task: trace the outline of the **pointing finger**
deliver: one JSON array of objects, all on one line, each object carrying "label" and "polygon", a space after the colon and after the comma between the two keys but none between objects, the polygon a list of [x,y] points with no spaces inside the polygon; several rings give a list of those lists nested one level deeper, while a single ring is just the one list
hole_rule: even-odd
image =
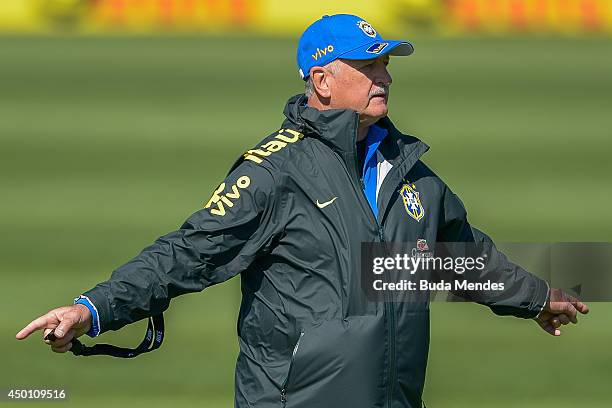
[{"label": "pointing finger", "polygon": [[45,315],[39,317],[31,322],[25,327],[16,334],[16,339],[21,340],[27,338],[31,334],[36,331],[44,328],[48,326],[50,322],[48,317]]}]

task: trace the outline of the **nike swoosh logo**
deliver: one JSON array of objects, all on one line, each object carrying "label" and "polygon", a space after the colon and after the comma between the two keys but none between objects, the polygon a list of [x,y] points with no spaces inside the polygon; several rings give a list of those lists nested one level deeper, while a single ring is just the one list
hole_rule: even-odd
[{"label": "nike swoosh logo", "polygon": [[334,197],[334,198],[326,202],[322,203],[321,204],[317,198],[316,203],[316,204],[318,207],[318,208],[322,209],[331,204],[339,197]]}]

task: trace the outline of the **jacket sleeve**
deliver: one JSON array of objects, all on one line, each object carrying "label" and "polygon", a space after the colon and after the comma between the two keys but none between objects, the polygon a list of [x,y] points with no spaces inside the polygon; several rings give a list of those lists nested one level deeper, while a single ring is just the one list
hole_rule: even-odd
[{"label": "jacket sleeve", "polygon": [[247,269],[261,251],[270,245],[279,229],[278,214],[281,206],[275,191],[275,184],[272,174],[265,168],[250,162],[244,162],[233,170],[214,192],[203,208],[187,219],[180,228],[159,238],[133,259],[114,271],[109,279],[83,294],[97,307],[101,332],[119,329],[125,325],[162,312],[168,308],[171,299],[182,294],[201,291],[210,286],[223,282]]},{"label": "jacket sleeve", "polygon": [[471,252],[477,251],[480,256],[484,255],[486,260],[486,268],[477,276],[472,276],[471,281],[483,281],[489,279],[493,282],[502,282],[505,290],[497,291],[472,291],[468,294],[460,292],[454,292],[456,296],[488,306],[497,315],[511,315],[524,318],[534,318],[540,313],[548,300],[549,290],[548,283],[508,260],[504,254],[498,250],[490,237],[483,232],[473,227],[468,223],[466,211],[462,201],[445,185],[443,201],[438,229],[438,242],[468,243],[462,246],[464,252],[466,247]]}]

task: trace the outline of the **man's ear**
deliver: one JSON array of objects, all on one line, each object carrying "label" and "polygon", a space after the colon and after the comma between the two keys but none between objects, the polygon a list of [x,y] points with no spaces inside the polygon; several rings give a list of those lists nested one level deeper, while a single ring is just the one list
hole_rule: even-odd
[{"label": "man's ear", "polygon": [[310,73],[312,79],[313,87],[318,96],[326,99],[331,97],[331,92],[329,84],[330,80],[331,73],[323,67],[312,67]]}]

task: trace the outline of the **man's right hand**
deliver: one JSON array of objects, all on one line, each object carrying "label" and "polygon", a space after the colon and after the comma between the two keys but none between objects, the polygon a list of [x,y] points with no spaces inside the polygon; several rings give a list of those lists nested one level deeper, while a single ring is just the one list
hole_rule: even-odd
[{"label": "man's right hand", "polygon": [[[92,326],[92,316],[90,311],[85,305],[79,304],[61,307],[52,310],[34,320],[16,334],[16,339],[22,340],[26,338],[35,331],[43,329],[43,339],[51,348],[54,352],[63,353],[69,351],[72,345],[71,340],[79,337],[88,332]],[[44,340],[44,339],[54,328],[56,341]]]}]

